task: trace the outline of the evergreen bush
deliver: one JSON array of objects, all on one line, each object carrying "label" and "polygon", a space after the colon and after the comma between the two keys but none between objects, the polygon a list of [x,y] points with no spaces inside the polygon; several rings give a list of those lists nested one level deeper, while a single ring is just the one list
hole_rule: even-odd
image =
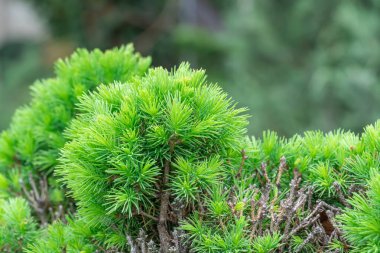
[{"label": "evergreen bush", "polygon": [[[56,77],[35,82],[31,88],[32,99],[29,105],[23,107],[16,111],[9,129],[3,132],[0,137],[0,171],[2,180],[8,185],[6,194],[15,195],[24,194],[37,210],[41,221],[46,222],[49,207],[68,203],[62,203],[64,196],[51,174],[57,163],[59,149],[66,143],[62,132],[76,114],[75,104],[79,96],[103,83],[107,84],[114,81],[125,82],[136,75],[143,75],[147,70],[150,64],[150,58],[144,58],[134,52],[132,44],[103,52],[96,50],[90,52],[84,49],[79,49],[68,59],[58,61],[55,66]],[[41,196],[44,189],[45,199],[36,199],[37,195]],[[30,189],[35,193],[29,194]]]},{"label": "evergreen bush", "polygon": [[133,48],[129,46],[104,52],[79,50],[69,60],[57,62],[56,77],[38,82],[32,88],[33,99],[29,105],[17,111],[9,129],[0,136],[0,252],[11,252],[189,252],[378,252],[380,247],[380,121],[366,127],[361,135],[339,130],[327,133],[312,131],[287,139],[267,130],[261,138],[245,137],[248,116],[215,84],[207,83],[204,71],[191,69],[186,63],[171,71],[160,68],[148,69],[150,60],[133,53]]},{"label": "evergreen bush", "polygon": [[150,70],[146,76],[126,84],[117,83],[109,86],[100,86],[96,93],[83,96],[78,105],[80,114],[72,123],[66,132],[69,141],[62,150],[61,166],[57,170],[58,175],[62,176],[78,206],[78,212],[90,226],[100,227],[105,234],[109,245],[118,245],[120,249],[126,247],[128,235],[136,239],[140,229],[144,229],[149,239],[160,240],[160,252],[169,252],[174,240],[172,233],[179,221],[195,210],[205,194],[209,193],[211,186],[219,183],[229,152],[238,150],[247,122],[247,116],[243,115],[244,109],[236,109],[235,105],[217,85],[206,83],[204,71],[192,71],[187,64],[181,64],[179,68],[170,72],[160,68]]}]

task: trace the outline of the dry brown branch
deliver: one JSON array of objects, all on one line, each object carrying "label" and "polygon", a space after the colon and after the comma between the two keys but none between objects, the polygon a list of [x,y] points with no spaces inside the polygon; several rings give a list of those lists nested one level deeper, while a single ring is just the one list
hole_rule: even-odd
[{"label": "dry brown branch", "polygon": [[46,226],[48,222],[48,218],[50,203],[48,192],[48,185],[46,176],[43,176],[39,181],[39,187],[37,187],[35,180],[31,174],[29,174],[28,181],[31,187],[31,190],[28,190],[26,185],[24,181],[20,178],[20,183],[22,190],[24,194],[31,206],[38,216],[42,226]]}]

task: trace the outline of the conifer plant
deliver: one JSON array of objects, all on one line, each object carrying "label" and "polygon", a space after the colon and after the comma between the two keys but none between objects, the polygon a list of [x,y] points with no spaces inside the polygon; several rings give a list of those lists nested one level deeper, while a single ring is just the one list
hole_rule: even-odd
[{"label": "conifer plant", "polygon": [[61,188],[52,176],[52,172],[56,166],[60,148],[62,148],[66,140],[62,133],[76,113],[75,103],[82,94],[94,89],[101,83],[108,84],[114,81],[125,82],[134,77],[145,74],[150,65],[150,57],[145,58],[134,52],[133,46],[129,45],[103,52],[97,49],[91,52],[84,49],[77,50],[72,56],[65,60],[59,60],[55,66],[55,77],[38,81],[31,86],[32,99],[30,103],[16,111],[9,129],[1,133],[0,138],[0,185],[6,185],[6,190],[0,189],[2,195],[14,196],[23,195],[30,202],[34,212],[38,214],[41,223],[45,223],[52,218],[49,212],[49,208],[59,209],[63,206],[68,209],[70,203],[64,202],[64,194]]},{"label": "conifer plant", "polygon": [[185,62],[171,72],[161,68],[148,69],[151,60],[134,53],[132,45],[104,52],[79,50],[68,59],[56,63],[56,77],[40,81],[33,85],[31,103],[17,111],[8,130],[0,135],[0,252],[46,252],[113,252],[151,253],[224,252],[380,252],[380,121],[366,127],[361,135],[346,131],[338,130],[331,132],[309,131],[288,139],[279,137],[275,132],[266,131],[261,138],[245,138],[247,122],[246,109],[238,107],[218,85],[207,82],[204,71],[191,69]]},{"label": "conifer plant", "polygon": [[[79,215],[91,226],[99,228],[105,236],[109,245],[116,245],[121,249],[129,245],[131,250],[135,248],[133,241],[142,229],[148,238],[159,243],[160,252],[168,253],[174,247],[186,247],[178,236],[176,228],[180,222],[196,209],[203,208],[197,204],[209,193],[212,185],[219,184],[227,161],[228,154],[238,150],[247,124],[247,117],[244,113],[245,109],[237,109],[235,104],[217,85],[207,83],[204,71],[191,70],[188,64],[183,64],[171,73],[161,68],[151,69],[145,77],[133,80],[128,83],[116,83],[107,86],[103,85],[94,92],[81,98],[78,105],[79,115],[72,123],[66,132],[69,141],[62,150],[61,166],[57,170],[57,175],[62,176],[78,206]],[[178,249],[180,253],[186,251]]]}]

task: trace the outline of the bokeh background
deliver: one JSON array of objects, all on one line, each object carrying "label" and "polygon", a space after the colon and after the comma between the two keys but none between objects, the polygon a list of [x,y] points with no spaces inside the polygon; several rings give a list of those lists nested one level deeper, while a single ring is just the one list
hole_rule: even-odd
[{"label": "bokeh background", "polygon": [[338,128],[360,131],[363,126],[380,118],[380,0],[229,0],[63,0],[0,0],[0,130],[7,128],[14,110],[29,101],[29,86],[37,79],[53,76],[53,63],[57,58],[69,55],[76,47],[97,48],[104,49],[132,42],[143,55],[153,55],[153,65],[170,68],[184,61],[189,61],[193,67],[206,69],[210,80],[219,83],[242,106],[248,107],[252,115],[249,134],[259,135],[264,129],[273,129],[286,137],[305,130],[320,129],[326,131]]}]

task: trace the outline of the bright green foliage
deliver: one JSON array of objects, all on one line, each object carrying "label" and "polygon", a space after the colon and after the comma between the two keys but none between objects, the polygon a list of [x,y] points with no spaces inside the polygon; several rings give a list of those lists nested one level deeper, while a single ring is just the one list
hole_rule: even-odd
[{"label": "bright green foliage", "polygon": [[1,174],[0,175],[0,199],[4,198],[8,196],[8,190],[9,184],[7,178]]},{"label": "bright green foliage", "polygon": [[[286,233],[286,222],[282,221],[277,230],[272,228],[273,218],[287,211],[286,206],[291,191],[291,180],[295,171],[302,176],[301,189],[298,197],[303,198],[305,193],[312,189],[311,208],[316,204],[316,200],[321,200],[331,204],[335,208],[342,208],[346,204],[343,199],[349,199],[351,190],[355,191],[355,186],[359,188],[369,188],[368,197],[355,196],[349,203],[354,207],[354,211],[347,207],[342,219],[344,232],[354,248],[363,246],[374,247],[380,243],[379,224],[380,213],[377,207],[377,188],[379,188],[374,179],[367,186],[366,181],[373,172],[379,173],[380,127],[380,120],[373,125],[367,126],[363,134],[359,136],[349,132],[337,131],[324,134],[320,132],[307,132],[302,136],[295,136],[289,139],[279,138],[274,132],[264,132],[262,139],[248,139],[241,157],[231,156],[232,166],[224,176],[223,189],[217,186],[213,188],[210,197],[203,198],[203,210],[193,215],[188,221],[184,222],[182,228],[189,233],[190,241],[195,252],[249,252],[256,247],[261,248],[270,247],[270,240],[260,240],[266,236],[255,229],[255,225],[251,223],[251,216],[261,209],[267,208],[266,214],[259,223],[263,231],[270,230],[273,237],[279,232],[282,236]],[[273,243],[274,249],[278,250],[284,246],[295,251],[302,246],[303,253],[318,250],[338,250],[343,251],[345,247],[344,242],[334,239],[327,245],[319,245],[312,240],[304,242],[314,231],[311,226],[288,237],[279,239],[278,244]],[[313,211],[305,207],[287,215],[291,218],[289,225],[295,227]],[[267,181],[265,172],[272,183],[269,195],[265,197]],[[281,157],[286,158],[286,167],[281,166]],[[264,246],[256,246],[257,241],[266,242]],[[278,173],[282,169],[282,176],[278,179]],[[278,187],[273,183],[278,180]],[[265,199],[266,206],[262,204]],[[349,222],[344,221],[350,217]],[[362,240],[362,244],[357,243]]]},{"label": "bright green foliage", "polygon": [[58,221],[50,225],[46,228],[40,232],[40,235],[38,239],[32,242],[26,247],[24,252],[31,253],[59,253],[64,252],[71,253],[75,253],[79,252],[84,253],[91,253],[96,251],[96,247],[91,243],[91,238],[93,235],[93,231],[90,230],[83,221],[79,220],[73,220],[69,219],[68,224],[64,224]]},{"label": "bright green foliage", "polygon": [[[197,213],[182,225],[182,228],[189,233],[189,240],[191,243],[191,248],[196,252],[251,252],[253,246],[246,234],[247,233],[248,221],[243,217],[229,220],[226,224],[222,231],[218,230],[214,227],[208,227],[203,224],[202,219]],[[228,212],[223,215],[228,217]]]},{"label": "bright green foliage", "polygon": [[37,223],[31,215],[31,211],[27,203],[24,199],[20,198],[11,198],[7,200],[0,199],[0,252],[22,252],[22,248],[35,239],[37,234]]},{"label": "bright green foliage", "polygon": [[[239,218],[235,217],[227,210],[224,211],[228,211],[221,218],[213,217],[211,220],[223,225],[219,228],[211,226],[207,223],[211,221],[209,219],[205,225],[202,221],[202,218],[196,214],[182,225],[182,228],[189,233],[189,240],[191,243],[191,249],[195,252],[249,252],[268,253],[273,252],[280,247],[281,237],[277,232],[272,235],[268,234],[254,238],[250,238],[249,234],[250,232],[250,221],[243,216]],[[208,215],[214,215],[211,211]]]},{"label": "bright green foliage", "polygon": [[[23,247],[28,252],[76,252],[113,251],[135,251],[146,247],[151,239],[151,248],[160,247],[160,251],[165,253],[176,248],[180,252],[250,252],[268,253],[279,251],[310,252],[343,251],[350,247],[357,252],[363,251],[376,252],[380,251],[380,121],[366,127],[362,135],[340,130],[327,133],[312,131],[286,139],[270,131],[264,132],[262,139],[244,138],[247,117],[218,85],[207,83],[204,71],[191,70],[188,64],[181,64],[179,68],[169,72],[161,68],[147,70],[151,61],[133,53],[133,48],[129,46],[104,52],[78,50],[70,59],[56,63],[56,77],[38,82],[32,86],[32,102],[16,112],[11,127],[0,135],[0,197],[6,199],[0,201],[0,251],[20,252]],[[32,215],[36,215],[42,223],[61,218],[78,208],[78,220],[56,221],[40,231]],[[72,199],[65,202],[60,182],[67,186]],[[33,213],[25,200],[9,196],[22,193],[27,197]],[[344,212],[336,224],[335,217],[344,207]],[[340,237],[339,224],[349,245]],[[53,169],[61,181],[51,177]]]},{"label": "bright green foliage", "polygon": [[380,172],[373,173],[368,183],[368,188],[366,195],[356,194],[349,202],[353,208],[346,208],[343,213],[339,218],[343,224],[342,229],[346,232],[345,236],[354,248],[353,252],[380,252]]},{"label": "bright green foliage", "polygon": [[[290,243],[291,247],[291,252],[295,251],[296,249],[300,247],[300,245],[304,242],[304,238],[303,238],[300,236],[293,236]],[[309,252],[315,252],[315,246],[311,243],[307,243],[304,247],[304,251],[301,251],[306,253]],[[330,247],[331,249],[331,246]]]},{"label": "bright green foliage", "polygon": [[57,77],[36,82],[32,87],[32,100],[29,106],[19,109],[14,116],[10,129],[2,134],[0,162],[3,169],[18,165],[26,167],[30,166],[32,170],[48,169],[55,165],[58,150],[66,140],[60,135],[75,113],[75,103],[80,95],[102,83],[107,84],[114,81],[128,81],[132,76],[145,74],[151,60],[142,58],[138,54],[134,54],[132,45],[112,50],[102,53],[99,49],[91,52],[82,49],[73,54],[69,59],[58,61],[55,68]]},{"label": "bright green foliage", "polygon": [[[167,220],[168,211],[162,210],[168,207],[172,211],[190,212],[197,206],[197,202],[210,190],[212,185],[219,183],[226,157],[230,152],[238,149],[247,123],[247,116],[243,115],[244,109],[236,109],[235,105],[217,85],[206,83],[204,71],[192,71],[187,64],[183,64],[177,69],[170,73],[161,68],[151,70],[146,77],[127,84],[116,84],[108,86],[100,86],[97,92],[82,97],[78,107],[81,112],[78,118],[73,121],[66,134],[71,141],[66,144],[62,152],[61,165],[57,172],[64,180],[77,203],[80,215],[91,225],[103,228],[112,243],[118,242],[125,246],[125,234],[136,235],[140,228],[146,229],[147,233],[154,236],[156,222],[154,217]],[[176,226],[175,220],[180,219],[180,215],[173,215],[171,226]],[[175,203],[183,206],[177,210],[173,210]]]},{"label": "bright green foliage", "polygon": [[[369,177],[369,173],[371,169],[379,170],[380,161],[377,157],[380,149],[380,120],[373,125],[367,126],[361,136],[350,132],[339,130],[325,134],[319,131],[310,131],[306,132],[302,135],[296,135],[290,139],[280,138],[273,132],[264,132],[262,139],[253,138],[247,141],[245,148],[245,152],[249,158],[246,162],[248,168],[242,172],[247,175],[254,173],[260,166],[262,162],[267,162],[269,176],[273,179],[277,171],[281,157],[285,156],[289,168],[297,168],[302,175],[305,181],[313,185],[318,196],[325,199],[330,199],[336,197],[336,190],[332,183],[337,182],[344,192],[352,184],[364,184]],[[292,173],[284,174],[283,181],[285,187],[291,181]]]},{"label": "bright green foliage", "polygon": [[[141,57],[133,52],[133,47],[131,45],[102,52],[96,49],[92,52],[82,49],[77,50],[70,58],[58,61],[55,66],[56,77],[38,81],[31,87],[32,93],[32,99],[29,105],[17,110],[13,118],[10,128],[0,135],[0,172],[10,178],[13,170],[19,173],[18,178],[23,178],[29,171],[34,174],[43,173],[50,173],[56,164],[59,150],[66,143],[62,133],[76,112],[75,104],[83,93],[93,89],[101,83],[107,84],[114,81],[126,82],[136,75],[143,75],[147,70],[150,64],[150,59]],[[10,185],[12,191],[19,192],[20,188],[18,181]]]},{"label": "bright green foliage", "polygon": [[[284,224],[272,230],[271,219],[272,210],[275,215],[280,215],[282,206],[281,200],[284,200],[284,194],[278,195],[278,189],[274,188],[269,193],[270,199],[262,205],[266,189],[262,188],[257,189],[248,183],[252,179],[248,177],[244,179],[237,179],[233,186],[225,186],[226,191],[214,186],[211,197],[202,199],[202,203],[204,210],[193,215],[187,220],[183,222],[181,228],[187,232],[189,236],[188,240],[191,245],[191,249],[196,252],[253,252],[268,253],[278,251],[283,244],[282,241],[284,234]],[[299,212],[290,223],[292,228],[296,226],[297,221],[301,220],[309,214],[309,210],[304,211],[298,210]],[[297,245],[293,240],[302,237],[301,242],[306,238],[307,231],[300,231],[296,236],[289,238],[292,240],[289,247],[296,249]],[[252,214],[256,214],[257,223],[253,225],[252,218]],[[267,208],[262,217],[259,219],[259,213],[263,208]]]},{"label": "bright green foliage", "polygon": [[262,253],[266,253],[273,252],[280,247],[281,236],[277,233],[272,234],[274,235],[266,234],[266,235],[255,238],[252,245],[253,251],[253,252]]}]

